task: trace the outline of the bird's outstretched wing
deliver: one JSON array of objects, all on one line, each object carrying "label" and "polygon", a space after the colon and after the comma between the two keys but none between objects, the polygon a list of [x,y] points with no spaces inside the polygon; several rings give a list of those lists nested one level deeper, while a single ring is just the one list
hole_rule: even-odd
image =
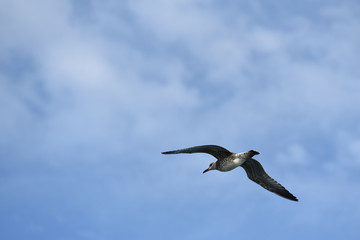
[{"label": "bird's outstretched wing", "polygon": [[169,154],[188,153],[206,153],[210,154],[216,158],[218,159],[222,159],[231,155],[233,153],[224,148],[216,145],[202,145],[200,146],[196,146],[188,148],[176,150],[172,151],[162,152],[162,154]]},{"label": "bird's outstretched wing", "polygon": [[246,161],[241,165],[245,170],[247,174],[248,178],[262,186],[264,188],[278,195],[290,200],[297,201],[299,200],[287,190],[280,184],[272,178],[267,174],[262,166],[257,160],[253,159],[249,159]]}]

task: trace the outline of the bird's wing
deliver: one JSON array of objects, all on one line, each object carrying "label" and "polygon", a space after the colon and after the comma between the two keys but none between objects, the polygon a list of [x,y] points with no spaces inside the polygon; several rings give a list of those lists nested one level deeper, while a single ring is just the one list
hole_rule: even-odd
[{"label": "bird's wing", "polygon": [[264,188],[278,195],[290,200],[297,201],[299,200],[287,190],[279,183],[269,176],[265,171],[261,164],[256,160],[251,158],[246,161],[241,165],[245,170],[247,174],[248,178],[262,186]]},{"label": "bird's wing", "polygon": [[188,153],[206,153],[210,154],[216,158],[219,159],[221,159],[229,156],[233,153],[224,148],[216,145],[202,145],[200,146],[196,146],[188,148],[176,150],[172,151],[162,152],[162,154],[169,154]]}]

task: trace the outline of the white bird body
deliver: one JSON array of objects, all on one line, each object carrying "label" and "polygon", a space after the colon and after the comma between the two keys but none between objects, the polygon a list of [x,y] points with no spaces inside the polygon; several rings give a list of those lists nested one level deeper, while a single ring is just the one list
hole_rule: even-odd
[{"label": "white bird body", "polygon": [[[220,166],[217,168],[216,169],[223,172],[230,171],[237,167],[241,166],[247,159],[245,156],[245,153],[235,153],[235,154],[229,157],[224,159],[224,163],[220,168]],[[217,164],[217,162],[214,163],[216,164],[215,167]]]}]

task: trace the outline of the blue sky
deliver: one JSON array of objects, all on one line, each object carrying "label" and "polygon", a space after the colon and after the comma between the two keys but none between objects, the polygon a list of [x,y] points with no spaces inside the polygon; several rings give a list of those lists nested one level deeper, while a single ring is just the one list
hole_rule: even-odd
[{"label": "blue sky", "polygon": [[[360,5],[358,1],[252,1],[156,0],[114,1],[0,0],[0,231],[4,239],[257,239],[358,239],[360,216],[360,67]],[[239,168],[227,173],[215,172],[201,173],[215,159],[205,154],[164,156],[160,152],[202,144],[219,144],[236,153],[254,149],[262,153],[257,157],[269,174],[300,199],[297,203],[276,196],[247,179],[245,172]]]}]

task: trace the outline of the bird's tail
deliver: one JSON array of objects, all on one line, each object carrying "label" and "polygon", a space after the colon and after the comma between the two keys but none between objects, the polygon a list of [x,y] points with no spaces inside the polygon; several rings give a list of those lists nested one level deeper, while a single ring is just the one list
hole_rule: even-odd
[{"label": "bird's tail", "polygon": [[260,153],[254,150],[249,150],[251,151],[246,152],[250,155],[247,157],[251,158],[256,155],[260,154]]}]

